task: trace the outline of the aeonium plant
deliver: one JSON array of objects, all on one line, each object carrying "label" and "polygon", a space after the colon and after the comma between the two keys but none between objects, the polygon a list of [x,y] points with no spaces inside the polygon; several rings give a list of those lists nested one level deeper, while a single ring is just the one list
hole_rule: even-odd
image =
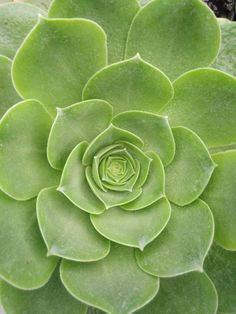
[{"label": "aeonium plant", "polygon": [[[0,5],[0,74],[0,99],[2,117],[0,123],[0,278],[0,299],[6,314],[54,313],[97,313],[126,314],[130,313],[151,314],[207,314],[236,312],[236,196],[236,153],[234,149],[236,141],[236,81],[234,77],[216,68],[235,74],[234,54],[225,36],[234,36],[235,23],[222,24],[222,33],[217,20],[205,4],[197,0],[177,0],[174,4],[165,0],[154,0],[142,7],[134,0],[64,0],[54,0],[47,13],[31,4],[19,3]],[[231,33],[224,32],[227,25]]]}]

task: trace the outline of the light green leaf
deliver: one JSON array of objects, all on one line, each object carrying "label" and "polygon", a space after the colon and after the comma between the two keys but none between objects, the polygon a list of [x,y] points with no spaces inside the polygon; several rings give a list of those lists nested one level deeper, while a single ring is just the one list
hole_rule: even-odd
[{"label": "light green leaf", "polygon": [[163,166],[159,157],[155,153],[151,152],[147,153],[147,154],[152,160],[149,171],[148,176],[143,186],[142,187],[142,193],[138,198],[133,201],[128,203],[129,204],[122,205],[122,209],[123,208],[127,210],[136,210],[141,209],[149,205],[150,205],[159,199],[164,195],[165,186],[165,175]]},{"label": "light green leaf", "polygon": [[29,3],[36,6],[41,8],[47,11],[50,5],[51,1],[52,0],[24,0],[25,3]]},{"label": "light green leaf", "polygon": [[209,205],[213,213],[216,227],[215,234],[215,239],[217,243],[226,249],[232,250],[236,250],[236,210],[235,212],[236,204],[236,195],[235,191],[236,181],[236,150],[232,150],[212,155],[214,160],[218,166],[215,171],[207,187],[202,196],[202,199],[206,201]]},{"label": "light green leaf", "polygon": [[138,1],[134,0],[123,0],[115,1],[99,0],[93,1],[95,0],[54,0],[49,11],[49,17],[60,17],[73,18],[77,17],[89,19],[94,21],[101,25],[107,35],[109,58],[109,64],[118,61],[123,60],[126,41],[129,28],[133,18],[139,9]]},{"label": "light green leaf", "polygon": [[231,252],[223,249],[216,245],[213,245],[207,257],[205,262],[204,267],[215,285],[218,293],[219,299],[219,305],[218,310],[221,314],[226,313],[232,314],[236,313],[236,300],[235,296],[236,286],[236,252]]},{"label": "light green leaf", "polygon": [[47,251],[40,233],[38,227],[35,209],[35,200],[19,202],[10,198],[1,192],[0,193],[0,245],[1,249],[0,260],[0,277],[16,287],[23,289],[35,289],[44,285],[50,277],[57,263],[57,259],[53,257],[46,257]]},{"label": "light green leaf", "polygon": [[37,200],[37,213],[40,229],[48,249],[48,255],[53,255],[62,257],[71,260],[86,262],[97,260],[105,257],[109,253],[110,243],[97,233],[90,221],[89,215],[81,210],[70,202],[65,196],[53,188],[41,190]]},{"label": "light green leaf", "polygon": [[156,297],[149,304],[135,313],[140,314],[148,314],[152,313],[169,314],[171,313],[176,314],[215,314],[217,310],[218,299],[216,290],[213,284],[206,274],[197,272],[194,272],[187,274],[173,278],[161,279],[160,290]]},{"label": "light green leaf", "polygon": [[112,114],[112,107],[104,101],[100,100],[91,100],[83,102],[61,109],[57,109],[57,115],[50,132],[48,143],[47,153],[50,164],[57,169],[62,169],[69,154],[76,145],[83,141],[89,142],[110,125]]},{"label": "light green leaf", "polygon": [[70,201],[81,209],[89,213],[96,214],[100,214],[105,210],[105,206],[94,194],[91,190],[87,182],[85,175],[85,168],[82,164],[82,158],[87,147],[86,142],[82,142],[74,148],[68,158],[63,171],[60,184],[58,191],[62,192]]},{"label": "light green leaf", "polygon": [[222,37],[220,50],[218,55],[217,58],[213,64],[213,67],[223,71],[234,76],[236,76],[236,58],[235,54],[236,46],[236,22],[231,22],[230,24],[228,20],[225,20],[227,21],[220,25],[221,31],[221,39]]},{"label": "light green leaf", "polygon": [[175,152],[175,144],[173,136],[168,121],[167,117],[159,116],[154,114],[141,111],[130,111],[119,114],[113,118],[112,123],[116,126],[123,129],[127,130],[139,136],[143,140],[144,144],[144,151],[153,151],[159,155],[164,165],[169,164],[172,160],[174,156]]},{"label": "light green leaf", "polygon": [[102,29],[95,23],[91,21],[80,19],[51,19],[41,18],[36,26],[30,33],[18,52],[14,60],[12,73],[14,82],[17,90],[24,98],[34,98],[46,105],[49,112],[55,115],[55,107],[64,107],[75,103],[81,100],[82,89],[89,78],[97,71],[106,65],[106,36]]},{"label": "light green leaf", "polygon": [[0,122],[0,184],[1,188],[5,193],[18,200],[27,200],[37,195],[42,188],[49,186],[56,185],[59,179],[59,173],[50,167],[46,155],[47,140],[50,128],[51,128],[52,120],[41,104],[34,100],[27,100],[19,103],[7,111]]},{"label": "light green leaf", "polygon": [[32,314],[32,310],[34,314],[41,314],[45,313],[49,314],[66,314],[64,313],[73,314],[85,314],[87,310],[87,306],[81,303],[76,300],[67,292],[65,288],[62,284],[59,277],[58,271],[55,272],[49,282],[43,287],[39,289],[31,291],[25,291],[17,289],[5,283],[4,282],[0,283],[0,289],[1,301],[6,313],[23,314]]},{"label": "light green leaf", "polygon": [[213,161],[207,149],[202,141],[195,133],[188,129],[183,127],[177,127],[172,129],[176,145],[176,153],[173,161],[166,169],[166,194],[169,200],[180,206],[186,205],[197,199],[201,194],[207,185],[216,166]]},{"label": "light green leaf", "polygon": [[204,4],[198,0],[193,0],[189,1],[183,0],[176,0],[174,5],[172,1],[161,0],[151,1],[151,2],[141,9],[134,19],[129,32],[126,50],[126,58],[131,57],[138,52],[143,58],[163,71],[173,80],[186,71],[199,67],[207,66],[212,63],[218,52],[220,41],[220,31],[218,23],[212,11]]},{"label": "light green leaf", "polygon": [[172,204],[172,212],[170,220],[163,232],[152,242],[145,248],[143,252],[137,251],[137,261],[142,269],[147,272],[160,277],[171,277],[196,270],[202,271],[203,262],[212,243],[214,232],[214,223],[212,214],[208,206],[200,200],[198,200],[193,203],[184,207],[179,207]]},{"label": "light green leaf", "polygon": [[143,60],[138,55],[133,58],[106,67],[95,74],[87,83],[83,91],[83,99],[92,99],[94,98],[103,99],[109,102],[113,107],[115,114],[129,110],[143,110],[157,113],[173,96],[173,88],[168,78],[159,70]]},{"label": "light green leaf", "polygon": [[63,261],[61,268],[61,277],[64,285],[72,295],[81,301],[99,308],[109,313],[116,314],[128,314],[141,307],[154,297],[159,288],[159,279],[143,272],[136,263],[134,255],[134,249],[113,244],[110,254],[107,257],[100,261],[88,263],[79,263]]},{"label": "light green leaf", "polygon": [[0,119],[6,111],[8,109],[17,102],[20,101],[20,97],[16,92],[13,86],[11,78],[11,61],[7,57],[3,56],[0,55]]},{"label": "light green leaf", "polygon": [[139,248],[143,250],[145,246],[158,236],[165,227],[169,220],[171,212],[171,208],[167,199],[163,198],[150,206],[138,211],[130,212],[117,207],[112,208],[99,215],[91,215],[91,220],[97,231],[107,238],[115,242],[125,245]]},{"label": "light green leaf", "polygon": [[171,126],[186,126],[197,133],[208,147],[224,146],[236,143],[236,108],[235,104],[236,94],[236,79],[220,71],[213,69],[196,69],[185,74],[175,81],[174,84],[175,95],[172,101],[167,106],[162,114],[168,115]]},{"label": "light green leaf", "polygon": [[4,55],[10,58],[13,58],[17,50],[29,32],[37,22],[39,14],[43,15],[47,14],[42,10],[32,5],[21,3],[7,3],[0,6],[0,54]]}]

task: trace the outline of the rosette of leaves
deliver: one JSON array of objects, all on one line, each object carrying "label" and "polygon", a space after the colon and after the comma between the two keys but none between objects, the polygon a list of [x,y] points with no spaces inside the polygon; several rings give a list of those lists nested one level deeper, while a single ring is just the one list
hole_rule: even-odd
[{"label": "rosette of leaves", "polygon": [[[165,0],[154,0],[142,7],[134,0],[65,0],[54,0],[47,13],[30,4],[7,4],[0,6],[0,73],[0,100],[2,117],[0,123],[0,273],[1,281],[0,292],[1,302],[6,313],[81,313],[104,312],[113,314],[146,313],[196,314],[235,313],[236,265],[236,229],[235,194],[236,178],[234,145],[236,141],[236,81],[234,77],[210,66],[224,65],[225,59],[232,51],[220,45],[221,37],[219,23],[207,6],[198,0],[169,2]],[[227,64],[233,74],[234,63]]]}]

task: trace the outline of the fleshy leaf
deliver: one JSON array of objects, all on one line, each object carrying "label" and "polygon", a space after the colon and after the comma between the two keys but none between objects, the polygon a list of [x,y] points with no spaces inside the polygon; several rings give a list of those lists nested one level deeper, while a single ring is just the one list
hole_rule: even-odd
[{"label": "fleshy leaf", "polygon": [[81,209],[89,213],[96,214],[100,214],[105,210],[105,206],[94,194],[88,185],[87,180],[85,174],[85,168],[82,163],[82,158],[86,149],[88,145],[86,142],[82,142],[74,148],[68,158],[63,171],[60,184],[58,190],[64,194],[70,201]]},{"label": "fleshy leaf", "polygon": [[91,215],[91,220],[97,231],[107,238],[115,242],[125,245],[139,248],[143,250],[145,246],[160,234],[160,233],[165,227],[169,220],[171,212],[171,208],[166,198],[164,198],[149,206],[139,211],[129,212],[117,207],[112,208],[100,215]]},{"label": "fleshy leaf", "polygon": [[48,148],[47,153],[50,164],[55,168],[62,169],[69,154],[76,145],[83,141],[89,142],[110,125],[112,114],[112,107],[104,101],[100,100],[90,100],[73,105],[62,109],[58,109],[56,118],[50,132],[48,143]]},{"label": "fleshy leaf", "polygon": [[131,57],[139,52],[143,58],[163,71],[173,80],[183,73],[194,68],[207,66],[211,64],[215,58],[218,52],[220,41],[220,31],[218,23],[213,13],[205,4],[198,0],[193,0],[189,1],[183,0],[176,0],[173,8],[173,1],[159,0],[157,1],[152,1],[140,10],[133,20],[129,33],[127,42],[126,57]]},{"label": "fleshy leaf", "polygon": [[173,97],[173,88],[168,78],[159,70],[143,60],[138,55],[133,58],[106,67],[95,74],[87,83],[83,91],[83,99],[91,99],[95,98],[99,99],[103,99],[109,102],[113,107],[115,114],[129,110],[143,110],[156,113]]},{"label": "fleshy leaf", "polygon": [[208,147],[224,146],[236,143],[236,108],[235,104],[236,94],[236,79],[218,70],[207,68],[209,69],[197,69],[184,74],[174,82],[174,87],[175,95],[172,101],[167,106],[162,114],[168,115],[171,126],[186,126],[197,133]]},{"label": "fleshy leaf", "polygon": [[9,108],[17,102],[20,101],[20,97],[16,92],[13,86],[11,78],[11,61],[7,57],[3,56],[0,55],[0,105],[0,118],[1,118],[8,108]]},{"label": "fleshy leaf", "polygon": [[89,20],[77,19],[51,19],[41,18],[36,26],[30,33],[17,53],[13,63],[13,69],[12,73],[14,82],[17,90],[23,98],[33,98],[42,102],[47,108],[50,113],[55,114],[55,107],[64,107],[75,103],[81,100],[82,89],[89,78],[97,71],[106,65],[106,36],[102,29],[95,23]]},{"label": "fleshy leaf", "polygon": [[166,227],[160,235],[145,248],[143,252],[137,251],[137,259],[138,263],[143,270],[151,274],[161,277],[171,277],[196,270],[202,271],[203,262],[208,251],[212,243],[214,231],[214,223],[212,214],[208,206],[200,200],[198,200],[184,207],[179,207],[172,204],[172,212],[170,220]]},{"label": "fleshy leaf", "polygon": [[74,314],[86,314],[87,306],[81,303],[76,300],[68,293],[63,285],[60,280],[58,272],[56,270],[49,282],[43,287],[39,289],[31,291],[26,291],[17,289],[3,282],[0,283],[0,289],[1,301],[6,313],[23,314],[31,314],[33,309],[34,314],[41,314],[45,313],[56,314],[63,314],[67,313]]},{"label": "fleshy leaf", "polygon": [[41,8],[45,10],[48,10],[49,7],[51,2],[53,1],[51,0],[24,0],[25,3],[29,3],[36,6]]},{"label": "fleshy leaf", "polygon": [[177,127],[172,129],[176,145],[176,153],[173,161],[166,169],[166,194],[169,200],[180,206],[186,205],[197,199],[201,194],[207,185],[216,166],[213,161],[207,149],[202,141],[195,133],[188,129],[183,127]]},{"label": "fleshy leaf", "polygon": [[236,23],[234,22],[229,23],[228,19],[227,22],[223,23],[220,27],[221,27],[221,45],[219,53],[213,65],[213,67],[223,71],[234,76],[236,76],[236,58],[235,54],[236,46]]},{"label": "fleshy leaf", "polygon": [[236,250],[236,210],[235,212],[236,204],[236,195],[235,191],[236,181],[236,150],[219,153],[212,156],[214,160],[218,166],[215,171],[208,185],[201,198],[206,201],[209,205],[213,213],[216,227],[215,230],[215,239],[217,243],[226,249],[232,250]]},{"label": "fleshy leaf", "polygon": [[70,293],[76,298],[81,301],[94,306],[107,312],[115,314],[128,314],[139,308],[153,298],[159,289],[159,279],[143,272],[138,266],[135,260],[134,249],[113,244],[110,253],[107,257],[100,261],[88,263],[78,263],[66,261],[62,261],[61,272],[61,276],[63,283]]},{"label": "fleshy leaf", "polygon": [[38,197],[37,204],[37,213],[40,229],[48,249],[48,255],[53,255],[62,257],[71,260],[86,262],[98,260],[104,257],[109,253],[110,243],[97,233],[90,221],[89,215],[81,210],[70,202],[65,196],[53,188],[49,188],[41,191]]},{"label": "fleshy leaf", "polygon": [[47,141],[52,122],[51,118],[40,103],[34,100],[27,100],[17,104],[13,107],[5,114],[0,122],[0,184],[1,188],[5,193],[18,200],[27,200],[37,195],[41,189],[48,186],[52,186],[57,184],[59,179],[59,173],[50,167],[46,157]]},{"label": "fleshy leaf", "polygon": [[121,0],[117,1],[97,0],[96,1],[92,0],[54,0],[48,14],[50,18],[54,17],[79,18],[77,17],[93,20],[102,26],[107,35],[109,56],[108,57],[109,63],[112,63],[118,61],[123,60],[128,31],[133,18],[139,9],[138,1],[134,0]]},{"label": "fleshy leaf", "polygon": [[4,55],[10,58],[13,58],[17,50],[33,26],[37,23],[39,14],[43,15],[47,14],[42,10],[32,5],[21,3],[7,3],[0,6],[0,54]]},{"label": "fleshy leaf", "polygon": [[160,290],[156,297],[151,301],[148,305],[136,312],[138,314],[148,314],[153,313],[168,314],[172,313],[177,314],[214,314],[216,313],[218,301],[216,289],[211,281],[205,273],[194,272],[173,278],[161,279]]},{"label": "fleshy leaf", "polygon": [[162,197],[164,194],[165,186],[164,188],[165,182],[165,175],[163,166],[159,157],[155,153],[151,152],[147,153],[147,154],[152,160],[149,171],[148,176],[143,186],[142,187],[142,193],[138,198],[133,201],[128,203],[129,204],[122,205],[122,209],[123,208],[127,210],[136,210],[141,209],[149,205],[150,205]]},{"label": "fleshy leaf", "polygon": [[232,252],[224,249],[216,245],[213,245],[207,257],[205,262],[204,267],[209,276],[212,280],[216,287],[218,293],[219,301],[219,305],[218,309],[219,313],[225,313],[234,314],[236,311],[236,300],[235,296],[236,286],[236,252]]},{"label": "fleshy leaf", "polygon": [[144,144],[144,151],[153,151],[159,155],[164,165],[169,164],[172,160],[174,156],[175,152],[175,144],[173,136],[168,121],[167,117],[160,116],[150,113],[139,111],[130,111],[119,114],[113,118],[112,123],[116,126],[123,129],[127,130],[139,136],[143,140]]},{"label": "fleshy leaf", "polygon": [[43,285],[47,282],[56,266],[57,258],[46,256],[47,252],[38,227],[35,209],[35,200],[19,202],[10,198],[1,192],[0,193],[0,245],[1,249],[0,260],[0,277],[16,287],[23,289],[36,289]]}]

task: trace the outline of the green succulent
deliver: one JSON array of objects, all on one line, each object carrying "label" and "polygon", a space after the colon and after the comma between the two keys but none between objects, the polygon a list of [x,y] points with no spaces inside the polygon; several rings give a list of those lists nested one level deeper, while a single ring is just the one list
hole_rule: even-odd
[{"label": "green succulent", "polygon": [[48,1],[33,1],[24,1],[32,3],[8,3],[0,6],[0,154],[0,299],[6,314],[80,314],[85,313],[138,314],[236,314],[236,309],[236,167],[236,78],[236,58],[230,42],[235,45],[235,24],[217,20],[208,7],[199,0],[177,0],[173,3],[165,0],[154,0],[142,6],[135,0],[53,0],[47,13]]}]

